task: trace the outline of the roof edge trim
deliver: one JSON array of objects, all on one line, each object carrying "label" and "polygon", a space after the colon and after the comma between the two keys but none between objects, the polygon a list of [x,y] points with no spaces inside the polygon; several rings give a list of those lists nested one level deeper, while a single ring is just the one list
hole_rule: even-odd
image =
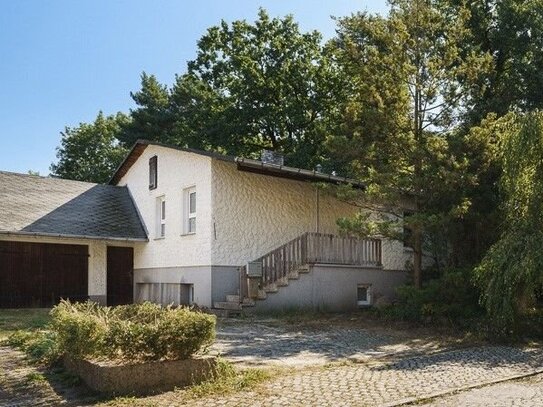
[{"label": "roof edge trim", "polygon": [[147,238],[134,238],[112,237],[99,236],[83,235],[77,235],[63,234],[40,232],[11,231],[0,230],[0,235],[7,235],[35,237],[65,238],[70,239],[98,240],[120,241],[131,242],[147,242],[150,240]]}]

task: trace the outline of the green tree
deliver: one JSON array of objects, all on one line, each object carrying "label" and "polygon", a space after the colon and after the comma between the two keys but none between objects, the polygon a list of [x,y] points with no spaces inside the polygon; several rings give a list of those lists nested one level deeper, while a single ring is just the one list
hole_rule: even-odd
[{"label": "green tree", "polygon": [[166,143],[170,141],[174,120],[169,108],[170,102],[170,95],[167,86],[160,84],[154,75],[149,75],[143,72],[141,76],[141,90],[129,93],[138,107],[130,110],[130,116],[131,120],[122,123],[122,131],[117,134],[118,138],[127,148],[134,144],[137,139],[144,139],[154,141],[158,141]]},{"label": "green tree", "polygon": [[[421,285],[423,251],[425,238],[442,228],[451,217],[461,217],[471,204],[460,196],[449,197],[449,192],[463,189],[463,184],[471,180],[463,178],[468,162],[450,153],[449,137],[464,108],[469,105],[471,95],[478,89],[471,86],[490,65],[490,56],[475,47],[468,53],[462,47],[470,36],[466,21],[470,15],[466,7],[447,13],[435,0],[394,0],[390,2],[390,14],[386,17],[361,13],[338,20],[338,38],[332,43],[339,64],[352,82],[342,110],[344,117],[339,132],[329,139],[329,145],[354,174],[364,178],[370,186],[360,206],[369,205],[396,218],[401,215],[397,208],[407,207],[412,213],[405,221],[410,233],[410,242],[414,253],[413,260],[414,282],[417,287]],[[367,217],[359,216],[352,221],[342,220],[342,224],[350,233],[367,232]],[[398,229],[383,221],[378,231],[398,238]]]},{"label": "green tree", "polygon": [[93,123],[81,123],[76,127],[66,127],[62,134],[61,144],[57,149],[57,162],[50,165],[50,169],[53,175],[68,179],[99,183],[106,183],[120,164],[126,153],[126,149],[119,144],[116,138],[123,127],[129,122],[129,118],[121,113],[111,116],[106,116],[100,111]]},{"label": "green tree", "polygon": [[209,28],[199,41],[196,58],[188,63],[188,72],[177,76],[172,88],[168,89],[151,76],[143,74],[141,90],[131,95],[139,107],[131,112],[132,121],[121,137],[123,144],[129,144],[140,138],[162,141],[182,146],[206,148],[234,155],[257,156],[263,147],[286,153],[291,165],[311,166],[321,159],[325,135],[323,120],[333,105],[334,72],[325,56],[320,34],[316,31],[302,33],[292,16],[272,18],[261,8],[257,20],[252,24],[244,20],[230,23],[222,21],[220,25]]},{"label": "green tree", "polygon": [[516,122],[510,123],[508,131],[501,142],[501,151],[503,155],[503,173],[500,184],[505,198],[503,205],[504,216],[500,239],[490,249],[477,270],[478,280],[483,291],[483,301],[496,329],[502,334],[506,334],[513,329],[521,316],[525,315],[534,304],[537,291],[543,288],[543,257],[541,249],[543,243],[543,161],[543,113],[538,112],[519,117]]},{"label": "green tree", "polygon": [[468,125],[477,124],[489,113],[495,113],[501,116],[512,110],[517,111],[525,111],[543,107],[543,95],[541,91],[543,84],[543,72],[540,68],[543,63],[543,0],[477,0],[466,2],[462,0],[445,0],[442,7],[456,9],[468,6],[471,15],[466,25],[474,35],[463,46],[466,53],[475,45],[485,52],[492,56],[492,68],[479,78],[477,85],[482,91],[473,99],[471,108],[467,113],[466,118]]},{"label": "green tree", "polygon": [[[198,43],[198,53],[196,58],[188,64],[188,76],[199,79],[205,86],[208,94],[213,94],[213,106],[203,106],[211,120],[205,125],[204,134],[215,148],[223,148],[232,154],[253,155],[260,152],[261,148],[268,148],[286,153],[290,164],[312,166],[321,154],[325,134],[319,126],[330,105],[330,89],[333,72],[323,54],[320,35],[317,31],[302,33],[292,16],[281,18],[270,18],[266,11],[261,9],[254,24],[243,21],[236,21],[229,25],[224,21],[218,26],[210,28]],[[208,109],[215,109],[210,115]]]}]

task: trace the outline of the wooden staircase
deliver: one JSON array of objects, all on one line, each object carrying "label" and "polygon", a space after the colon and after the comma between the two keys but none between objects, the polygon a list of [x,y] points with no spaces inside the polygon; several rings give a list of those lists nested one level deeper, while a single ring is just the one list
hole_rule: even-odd
[{"label": "wooden staircase", "polygon": [[[381,267],[381,239],[362,239],[325,234],[307,232],[249,263],[261,265],[263,273],[255,278],[248,273],[247,266],[240,267],[240,288],[237,295],[226,295],[226,301],[213,303],[216,310],[225,310],[227,314],[241,313],[244,307],[253,307],[256,301],[263,301],[270,295],[289,285],[289,281],[299,279],[301,274],[308,273],[312,264],[357,265],[367,267]],[[254,289],[255,282],[259,286]]]}]

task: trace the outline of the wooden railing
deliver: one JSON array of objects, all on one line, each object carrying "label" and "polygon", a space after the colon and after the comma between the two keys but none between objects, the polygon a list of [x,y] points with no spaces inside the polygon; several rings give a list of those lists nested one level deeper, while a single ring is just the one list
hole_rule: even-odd
[{"label": "wooden railing", "polygon": [[[361,239],[311,232],[307,232],[253,261],[262,264],[261,288],[276,283],[282,279],[288,278],[289,274],[304,265],[320,263],[321,264],[356,265],[371,267],[381,266],[381,241],[377,239]],[[246,296],[248,290],[245,283],[247,275],[246,267],[242,266],[240,276],[240,297]]]}]

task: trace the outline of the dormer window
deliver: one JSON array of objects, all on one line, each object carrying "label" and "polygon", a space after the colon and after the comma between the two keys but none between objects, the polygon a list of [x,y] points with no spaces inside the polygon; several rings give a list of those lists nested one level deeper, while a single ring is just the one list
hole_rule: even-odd
[{"label": "dormer window", "polygon": [[158,174],[157,167],[157,156],[154,156],[149,159],[149,188],[150,190],[158,188],[157,187]]}]

